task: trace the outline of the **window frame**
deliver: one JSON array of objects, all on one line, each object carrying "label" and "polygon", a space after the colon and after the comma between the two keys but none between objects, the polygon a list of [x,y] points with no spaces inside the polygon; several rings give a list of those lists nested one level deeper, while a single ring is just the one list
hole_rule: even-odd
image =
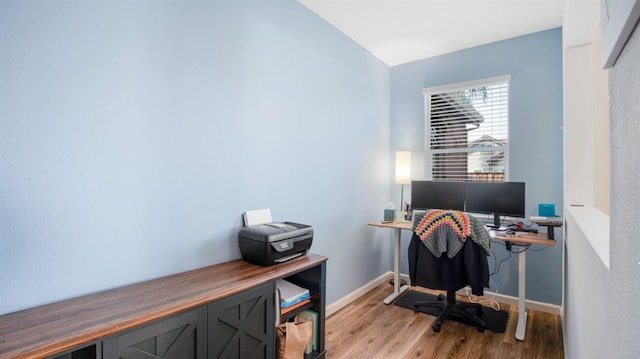
[{"label": "window frame", "polygon": [[[431,150],[431,95],[440,94],[449,92],[507,83],[507,94],[510,94],[510,83],[511,77],[509,74],[499,76],[449,84],[438,86],[423,88],[422,92],[424,101],[424,119],[425,129],[424,136],[425,166],[424,175],[426,180],[433,180],[433,155],[439,153],[464,153],[485,152],[490,150],[485,150],[479,151],[468,147]],[[500,150],[504,151],[504,171],[503,182],[509,182],[509,153],[510,131],[508,128],[507,133],[507,141],[506,145],[492,147],[491,151]],[[507,126],[510,128],[509,104],[511,100],[507,96]],[[474,179],[465,178],[465,181],[474,181]]]}]

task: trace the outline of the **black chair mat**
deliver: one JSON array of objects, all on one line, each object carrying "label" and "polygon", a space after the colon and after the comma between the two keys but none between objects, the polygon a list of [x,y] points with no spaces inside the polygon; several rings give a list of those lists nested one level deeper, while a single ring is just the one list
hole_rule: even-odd
[{"label": "black chair mat", "polygon": [[[504,311],[505,310],[495,311],[494,309],[483,306],[482,309],[482,315],[478,316],[485,322],[485,328],[494,332],[503,333],[505,332],[508,319],[508,312]],[[398,306],[412,310],[414,310],[413,303],[419,301],[437,301],[437,296],[430,294],[412,290],[408,290],[403,296],[396,300],[394,304]],[[435,316],[440,315],[440,310],[437,308],[422,307],[418,311]],[[468,322],[460,316],[452,314],[447,318],[461,322],[466,323]],[[471,313],[475,315],[475,310],[471,308]]]}]

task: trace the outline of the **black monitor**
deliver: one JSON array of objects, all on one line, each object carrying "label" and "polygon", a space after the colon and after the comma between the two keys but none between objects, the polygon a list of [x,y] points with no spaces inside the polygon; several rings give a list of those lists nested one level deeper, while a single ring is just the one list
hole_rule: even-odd
[{"label": "black monitor", "polygon": [[497,229],[500,225],[500,216],[509,216],[523,218],[525,217],[525,183],[521,182],[466,182],[465,197],[465,212],[494,214],[494,222],[493,226]]},{"label": "black monitor", "polygon": [[430,181],[412,181],[411,190],[411,208],[415,210],[426,209],[432,209],[455,210],[464,211],[465,195],[465,182],[452,182]]}]

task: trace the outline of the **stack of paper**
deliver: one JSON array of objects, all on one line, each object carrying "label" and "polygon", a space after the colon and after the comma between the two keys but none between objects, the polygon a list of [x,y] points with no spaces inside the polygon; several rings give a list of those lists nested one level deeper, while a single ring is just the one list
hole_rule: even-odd
[{"label": "stack of paper", "polygon": [[245,226],[248,226],[260,224],[271,223],[272,221],[272,217],[270,209],[264,209],[260,210],[255,210],[247,211],[243,214],[243,218]]},{"label": "stack of paper", "polygon": [[309,290],[298,286],[294,284],[282,279],[278,279],[276,282],[276,286],[279,293],[280,301],[280,307],[281,309],[290,307],[296,304],[306,300],[310,298],[310,294]]}]

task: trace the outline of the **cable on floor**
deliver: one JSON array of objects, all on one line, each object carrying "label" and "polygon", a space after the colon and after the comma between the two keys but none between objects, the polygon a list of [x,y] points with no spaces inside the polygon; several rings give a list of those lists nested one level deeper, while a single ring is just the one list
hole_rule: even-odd
[{"label": "cable on floor", "polygon": [[[480,304],[488,302],[491,308],[496,311],[500,311],[500,304],[495,298],[498,291],[497,285],[490,278],[490,286],[496,288],[494,294],[489,298],[484,298],[480,299],[482,297],[473,296],[470,286],[466,286],[465,289],[466,294],[465,294],[470,302]],[[474,297],[479,298],[474,300]]]}]

